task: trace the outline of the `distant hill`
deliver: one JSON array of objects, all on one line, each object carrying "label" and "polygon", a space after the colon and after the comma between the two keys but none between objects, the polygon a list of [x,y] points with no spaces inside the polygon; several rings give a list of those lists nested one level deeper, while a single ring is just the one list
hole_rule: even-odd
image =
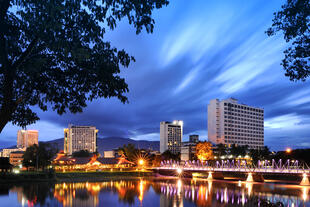
[{"label": "distant hill", "polygon": [[[159,151],[159,141],[154,141],[138,140],[134,140],[129,138],[113,137],[108,137],[106,138],[98,138],[97,143],[99,153],[117,148],[130,143],[135,145],[137,149],[138,148],[143,149],[148,149],[155,150]],[[59,149],[59,150],[63,150],[63,138],[59,138],[59,139],[52,140],[46,142]]]}]

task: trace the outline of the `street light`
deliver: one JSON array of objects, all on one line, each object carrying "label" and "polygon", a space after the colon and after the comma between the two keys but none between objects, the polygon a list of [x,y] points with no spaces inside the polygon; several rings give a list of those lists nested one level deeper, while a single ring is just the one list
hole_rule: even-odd
[{"label": "street light", "polygon": [[286,148],[286,153],[291,153],[292,149],[290,148]]},{"label": "street light", "polygon": [[179,175],[182,173],[182,169],[180,168],[179,169],[178,167],[177,172]]},{"label": "street light", "polygon": [[138,161],[139,165],[143,166],[144,165],[144,161],[145,160],[141,159]]}]

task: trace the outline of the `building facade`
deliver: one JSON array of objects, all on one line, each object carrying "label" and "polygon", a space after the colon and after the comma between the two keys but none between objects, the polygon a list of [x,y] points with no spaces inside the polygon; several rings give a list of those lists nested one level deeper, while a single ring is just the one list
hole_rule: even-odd
[{"label": "building facade", "polygon": [[189,142],[183,142],[181,148],[181,154],[180,159],[183,161],[194,160],[195,158],[196,151],[196,147],[197,143]]},{"label": "building facade", "polygon": [[264,147],[264,109],[250,106],[244,104],[238,103],[237,99],[230,98],[230,99],[223,100],[215,99],[211,100],[208,106],[208,139],[215,144],[221,143],[230,146],[233,144],[244,146],[248,145],[251,148],[258,149]]},{"label": "building facade", "polygon": [[22,165],[24,157],[23,159],[23,157],[25,152],[23,151],[14,151],[16,152],[11,152],[9,156],[9,160],[10,164],[14,166],[18,166]]},{"label": "building facade", "polygon": [[199,135],[189,135],[189,141],[187,142],[182,142],[181,149],[181,154],[180,159],[183,161],[194,160],[195,158],[196,150],[196,146],[198,142],[199,144]]},{"label": "building facade", "polygon": [[189,135],[189,142],[196,143],[200,142],[199,141],[199,135]]},{"label": "building facade", "polygon": [[26,148],[35,144],[38,145],[38,131],[36,130],[19,130],[17,134],[17,148]]},{"label": "building facade", "polygon": [[86,150],[90,152],[91,153],[96,152],[97,146],[97,136],[98,130],[93,126],[77,126],[69,125],[69,127],[65,129],[64,130],[64,150],[65,154],[72,155],[72,153],[82,150]]},{"label": "building facade", "polygon": [[10,149],[3,149],[1,155],[1,157],[10,157],[10,154],[13,152],[20,151],[24,151],[25,148],[14,148]]},{"label": "building facade", "polygon": [[175,120],[177,121],[169,122],[160,122],[160,153],[162,153],[166,151],[167,150],[169,150],[171,153],[176,154],[181,152],[181,147],[183,132],[183,121],[179,120]]}]

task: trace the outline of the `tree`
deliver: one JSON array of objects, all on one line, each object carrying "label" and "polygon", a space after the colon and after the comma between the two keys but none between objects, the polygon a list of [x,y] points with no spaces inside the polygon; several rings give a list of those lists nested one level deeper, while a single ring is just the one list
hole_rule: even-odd
[{"label": "tree", "polygon": [[119,148],[119,153],[120,155],[124,155],[127,159],[127,160],[132,161],[136,161],[136,159],[139,153],[139,150],[135,148],[135,145],[130,143],[127,145],[122,145],[124,146]]},{"label": "tree", "polygon": [[90,157],[91,155],[88,150],[81,150],[76,152],[75,152],[71,155],[74,157]]},{"label": "tree", "polygon": [[0,172],[6,172],[12,169],[13,166],[10,164],[9,159],[8,157],[0,157]]},{"label": "tree", "polygon": [[250,156],[252,159],[255,165],[258,161],[259,160],[264,160],[269,159],[271,151],[270,153],[270,151],[268,147],[266,146],[265,145],[263,149],[251,149],[250,152]]},{"label": "tree", "polygon": [[310,33],[309,26],[310,5],[309,0],[287,0],[286,4],[283,5],[281,11],[274,13],[273,23],[271,27],[267,30],[267,35],[271,36],[276,34],[277,32],[282,31],[284,34],[284,38],[286,41],[292,43],[290,47],[284,51],[285,56],[281,64],[286,72],[285,75],[289,77],[291,81],[295,81],[300,80],[305,81],[309,77],[310,73]]},{"label": "tree", "polygon": [[175,154],[168,150],[167,150],[161,154],[163,160],[173,160],[180,161],[180,153]]},{"label": "tree", "polygon": [[248,147],[247,145],[245,146],[237,146],[234,144],[233,144],[230,149],[230,154],[236,157],[240,155],[241,156],[245,156],[247,152]]},{"label": "tree", "polygon": [[27,148],[23,157],[23,165],[28,168],[31,167],[38,169],[39,168],[44,169],[49,165],[50,165],[52,157],[56,154],[57,151],[48,144],[46,143],[40,142],[39,145],[37,145],[35,144]]},{"label": "tree", "polygon": [[202,161],[214,159],[213,158],[212,144],[209,142],[201,142],[197,144],[196,149],[196,157],[200,160]]},{"label": "tree", "polygon": [[102,97],[106,98],[115,97],[125,104],[128,100],[124,93],[128,92],[128,86],[123,78],[118,75],[121,67],[127,67],[134,58],[130,56],[123,50],[119,50],[111,46],[110,42],[104,41],[105,30],[112,30],[117,26],[117,22],[125,18],[135,27],[137,35],[145,28],[148,33],[152,32],[155,23],[152,17],[152,11],[168,4],[168,0],[145,0],[141,1],[129,0],[108,0],[104,1],[84,0],[66,0],[53,1],[31,0],[27,1],[17,0],[2,0],[0,6],[0,133],[8,122],[24,127],[40,119],[31,106],[37,106],[45,112],[49,107],[60,115],[69,111],[73,113],[82,112],[83,108],[87,106],[87,102]]},{"label": "tree", "polygon": [[162,159],[162,156],[160,155],[154,155],[152,156],[151,157],[152,166],[154,167],[159,167],[161,163]]},{"label": "tree", "polygon": [[227,149],[224,144],[220,143],[221,144],[217,144],[217,146],[214,151],[214,155],[216,155],[218,157],[226,155],[227,153],[226,151]]}]

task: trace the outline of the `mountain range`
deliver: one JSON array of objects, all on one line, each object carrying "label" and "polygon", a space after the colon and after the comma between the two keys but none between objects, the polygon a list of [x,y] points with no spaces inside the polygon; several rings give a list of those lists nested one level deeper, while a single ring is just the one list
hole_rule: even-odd
[{"label": "mountain range", "polygon": [[[115,137],[108,137],[106,138],[98,138],[97,140],[98,152],[101,153],[104,151],[106,151],[118,148],[128,144],[134,144],[136,148],[141,149],[147,149],[159,151],[159,141],[136,140],[134,140],[129,138]],[[64,138],[60,138],[58,139],[57,139],[45,142],[50,144],[56,148],[60,150],[63,150],[64,144]]]}]

